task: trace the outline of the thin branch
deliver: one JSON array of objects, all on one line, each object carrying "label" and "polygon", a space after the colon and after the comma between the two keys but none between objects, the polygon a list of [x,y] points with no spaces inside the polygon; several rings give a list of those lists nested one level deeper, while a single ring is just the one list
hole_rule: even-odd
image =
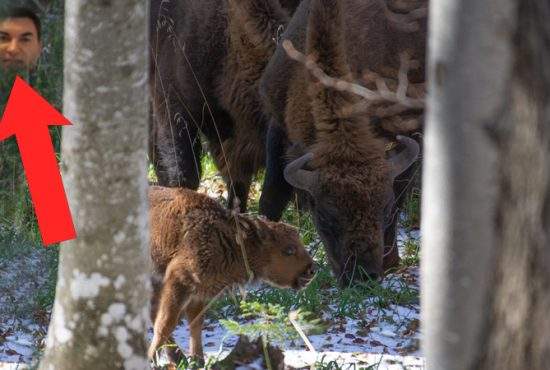
[{"label": "thin branch", "polygon": [[[406,93],[409,85],[407,75],[411,64],[407,52],[400,55],[401,64],[398,75],[398,86],[396,92],[391,92],[385,81],[376,74],[374,80],[377,87],[377,91],[369,89],[358,84],[329,76],[316,64],[312,57],[307,56],[295,49],[295,48],[290,40],[284,40],[282,45],[289,57],[303,64],[308,71],[326,87],[333,88],[342,91],[346,91],[364,98],[367,101],[360,103],[363,108],[370,108],[373,103],[378,103],[385,102],[394,103],[391,107],[383,109],[390,109],[392,114],[397,114],[408,109],[423,109],[425,105],[424,99],[407,97]],[[356,109],[352,108],[353,112]]]},{"label": "thin branch", "polygon": [[310,351],[314,353],[317,353],[314,347],[303,330],[300,326],[297,321],[298,315],[296,311],[293,311],[289,313],[288,317],[291,323]]}]

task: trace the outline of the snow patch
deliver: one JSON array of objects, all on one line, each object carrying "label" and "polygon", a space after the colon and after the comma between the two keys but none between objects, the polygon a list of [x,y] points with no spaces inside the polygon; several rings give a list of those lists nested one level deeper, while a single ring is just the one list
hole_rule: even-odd
[{"label": "snow patch", "polygon": [[127,343],[129,336],[127,329],[119,325],[114,331],[114,335],[118,343],[117,348],[118,353],[120,354],[123,359],[127,359],[133,354],[133,350]]},{"label": "snow patch", "polygon": [[116,244],[120,244],[121,243],[125,240],[126,236],[126,234],[122,231],[118,231],[114,236],[114,238],[113,238]]},{"label": "snow patch", "polygon": [[107,313],[102,314],[100,319],[101,323],[100,327],[98,329],[98,336],[108,336],[108,327],[122,320],[126,312],[126,306],[121,303],[114,303],[109,306]]},{"label": "snow patch", "polygon": [[73,280],[71,281],[70,288],[73,299],[77,300],[83,298],[92,298],[96,297],[99,293],[100,289],[109,285],[110,280],[106,277],[96,272],[92,273],[88,278],[85,273],[81,273],[78,269],[75,269],[73,273]]},{"label": "snow patch", "polygon": [[132,356],[132,357],[124,361],[124,369],[127,370],[141,370],[149,368],[149,361],[145,357],[137,356]]},{"label": "snow patch", "polygon": [[56,342],[62,344],[66,343],[72,339],[73,335],[72,331],[65,326],[65,321],[66,323],[63,307],[56,301],[54,309],[55,314],[54,318],[53,327],[54,339],[54,343]]},{"label": "snow patch", "polygon": [[122,275],[119,275],[116,279],[113,284],[116,290],[120,290],[125,282],[126,282],[126,278]]},{"label": "snow patch", "polygon": [[132,319],[128,314],[125,318],[125,322],[128,327],[133,330],[137,332],[141,331],[144,327],[143,321],[144,323],[143,317],[139,314]]},{"label": "snow patch", "polygon": [[126,306],[122,303],[114,303],[109,306],[108,310],[108,314],[112,316],[117,322],[121,320],[123,320],[122,319],[126,312]]}]

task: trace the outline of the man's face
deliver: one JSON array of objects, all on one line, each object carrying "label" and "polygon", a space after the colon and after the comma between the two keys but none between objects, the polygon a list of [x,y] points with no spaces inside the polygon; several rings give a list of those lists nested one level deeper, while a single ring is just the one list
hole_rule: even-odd
[{"label": "man's face", "polygon": [[37,34],[37,30],[33,21],[29,18],[8,18],[0,21],[0,66],[4,69],[30,69],[34,68],[40,55],[42,46]]}]

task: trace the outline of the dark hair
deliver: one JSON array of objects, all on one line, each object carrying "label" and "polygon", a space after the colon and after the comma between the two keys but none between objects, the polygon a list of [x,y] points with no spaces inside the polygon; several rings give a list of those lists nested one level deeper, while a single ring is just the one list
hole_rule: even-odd
[{"label": "dark hair", "polygon": [[32,20],[36,28],[37,32],[37,36],[40,41],[41,37],[41,23],[40,19],[35,12],[31,9],[27,7],[17,7],[9,6],[3,9],[0,9],[0,21],[10,18],[28,18]]}]

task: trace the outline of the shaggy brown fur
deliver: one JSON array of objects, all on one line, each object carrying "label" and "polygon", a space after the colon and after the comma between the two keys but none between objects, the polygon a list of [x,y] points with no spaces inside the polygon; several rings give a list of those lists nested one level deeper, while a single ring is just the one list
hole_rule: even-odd
[{"label": "shaggy brown fur", "polygon": [[184,312],[191,327],[190,354],[202,358],[201,333],[204,315],[199,315],[207,303],[226,288],[246,284],[249,280],[240,246],[235,238],[241,229],[248,262],[255,281],[264,281],[279,287],[290,287],[297,289],[304,287],[313,277],[313,261],[301,243],[296,229],[288,225],[242,215],[234,216],[209,197],[187,189],[164,188],[154,186],[149,191],[151,235],[150,251],[153,264],[153,292],[151,314],[154,325],[154,337],[148,354],[151,358],[160,346],[167,341],[180,318],[180,313]]},{"label": "shaggy brown fur", "polygon": [[[239,1],[201,0],[162,1],[153,0],[151,8],[151,85],[154,117],[151,129],[150,156],[161,185],[197,189],[200,180],[201,134],[205,136],[217,166],[231,190],[229,194],[229,206],[233,207],[234,197],[240,198],[241,211],[245,211],[251,178],[265,163],[265,135],[267,120],[262,110],[258,95],[258,82],[267,62],[275,49],[274,39],[280,31],[280,26],[287,24],[288,16],[276,0],[260,0],[241,6]],[[286,5],[292,10],[297,6],[297,1],[287,1]],[[258,36],[244,30],[257,29],[263,31]],[[248,22],[234,22],[233,19],[248,18]]]},{"label": "shaggy brown fur", "polygon": [[[302,173],[310,173],[315,187],[307,189],[307,201],[314,217],[314,221],[326,247],[335,274],[346,284],[363,272],[372,276],[380,276],[382,272],[383,239],[386,207],[393,201],[391,166],[385,157],[384,141],[372,132],[370,115],[347,115],[343,109],[360,101],[356,96],[322,86],[311,77],[303,65],[290,60],[280,46],[264,72],[260,89],[267,111],[274,119],[274,123],[283,129],[286,145],[286,160],[291,161],[307,153],[313,156]],[[419,68],[409,73],[409,80],[419,82],[424,76],[425,22],[416,33],[402,32],[391,25],[384,13],[384,8],[379,0],[304,0],[296,11],[283,37],[292,40],[297,49],[314,56],[318,65],[330,76],[350,80],[367,68],[384,76],[399,69],[399,52],[409,48],[412,58],[418,60]],[[285,204],[274,211],[264,205],[270,201],[262,195],[261,211],[274,219],[279,218]],[[271,194],[269,180],[265,181],[264,194]],[[266,179],[270,179],[272,169],[269,165]]]}]

